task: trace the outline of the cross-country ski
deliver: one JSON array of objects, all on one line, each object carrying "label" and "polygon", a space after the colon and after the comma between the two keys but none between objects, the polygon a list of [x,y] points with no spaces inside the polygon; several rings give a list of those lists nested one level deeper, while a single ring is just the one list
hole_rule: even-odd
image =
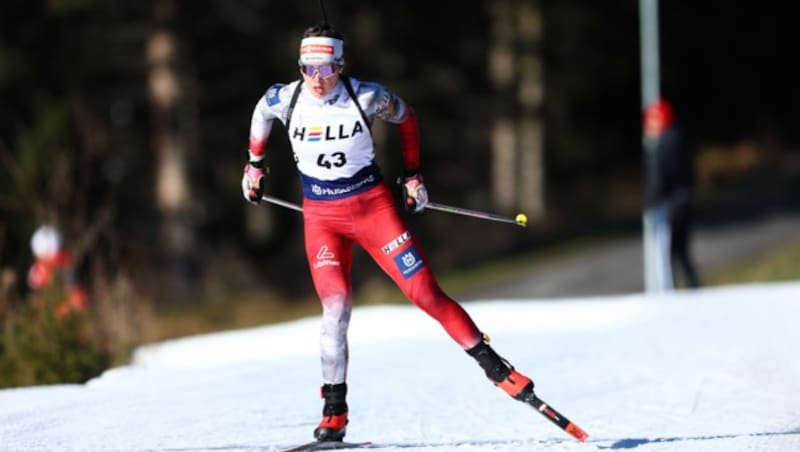
[{"label": "cross-country ski", "polygon": [[371,442],[355,442],[333,441],[313,441],[301,445],[282,450],[281,452],[300,452],[304,451],[311,452],[316,451],[341,450],[367,448],[373,445]]}]

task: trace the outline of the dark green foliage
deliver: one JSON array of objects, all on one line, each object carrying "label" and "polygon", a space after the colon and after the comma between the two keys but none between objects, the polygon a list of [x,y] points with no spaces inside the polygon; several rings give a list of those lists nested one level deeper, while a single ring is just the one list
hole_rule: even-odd
[{"label": "dark green foliage", "polygon": [[63,304],[67,294],[59,284],[52,284],[40,292],[31,295],[0,317],[0,387],[65,383],[82,383],[104,371],[110,365],[110,355],[95,339],[89,312],[65,308]]}]

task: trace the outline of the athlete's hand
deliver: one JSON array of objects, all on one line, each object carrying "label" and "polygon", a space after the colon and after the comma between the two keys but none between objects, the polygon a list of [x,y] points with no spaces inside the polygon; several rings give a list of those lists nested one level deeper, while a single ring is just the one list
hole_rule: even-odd
[{"label": "athlete's hand", "polygon": [[403,188],[405,200],[405,206],[406,210],[415,213],[421,212],[425,208],[429,201],[426,187],[424,185],[422,176],[418,173],[403,179]]},{"label": "athlete's hand", "polygon": [[241,184],[244,198],[249,202],[256,204],[260,203],[265,187],[265,178],[266,172],[264,167],[258,167],[254,166],[250,163],[247,163],[244,168],[244,172]]}]

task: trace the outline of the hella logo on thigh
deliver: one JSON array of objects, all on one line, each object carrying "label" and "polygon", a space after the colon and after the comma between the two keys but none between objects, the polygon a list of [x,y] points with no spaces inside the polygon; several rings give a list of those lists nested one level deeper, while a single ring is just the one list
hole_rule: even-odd
[{"label": "hella logo on thigh", "polygon": [[411,237],[409,232],[405,230],[401,235],[397,237],[387,244],[382,247],[382,252],[385,254],[389,254],[393,251],[398,248],[404,243],[408,241]]}]

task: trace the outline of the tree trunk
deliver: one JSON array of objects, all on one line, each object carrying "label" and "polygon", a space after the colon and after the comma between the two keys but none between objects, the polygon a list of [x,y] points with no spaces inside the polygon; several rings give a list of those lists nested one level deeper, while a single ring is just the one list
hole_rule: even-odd
[{"label": "tree trunk", "polygon": [[499,0],[489,2],[488,7],[492,20],[489,54],[489,73],[495,98],[493,123],[491,133],[492,159],[491,172],[492,201],[496,207],[505,212],[524,211],[533,219],[541,217],[544,213],[543,128],[541,114],[543,99],[543,84],[541,54],[542,19],[538,1],[520,0]]},{"label": "tree trunk", "polygon": [[156,203],[161,215],[161,221],[159,241],[168,266],[168,287],[171,296],[177,296],[179,301],[184,301],[190,296],[193,283],[192,252],[195,246],[194,227],[190,213],[191,202],[188,163],[188,152],[190,115],[187,108],[187,77],[182,73],[184,69],[179,40],[174,23],[177,16],[176,6],[173,0],[154,0],[152,4],[155,22],[155,27],[148,37],[146,45],[148,72],[148,90],[152,116],[153,146],[156,157],[156,184],[155,189]]},{"label": "tree trunk", "polygon": [[513,0],[498,0],[489,2],[488,6],[492,22],[490,34],[491,38],[488,59],[489,74],[494,94],[494,119],[491,130],[491,186],[493,203],[498,209],[508,212],[514,210],[516,182],[516,135],[514,119],[515,107],[512,100],[515,82],[514,19]]},{"label": "tree trunk", "polygon": [[541,46],[543,27],[540,5],[538,1],[518,1],[516,14],[518,27],[517,45],[518,53],[518,76],[517,97],[519,105],[519,115],[517,128],[519,148],[519,182],[517,188],[518,197],[516,207],[525,212],[532,220],[544,216],[545,206],[544,162],[544,131],[542,113],[544,88]]}]

